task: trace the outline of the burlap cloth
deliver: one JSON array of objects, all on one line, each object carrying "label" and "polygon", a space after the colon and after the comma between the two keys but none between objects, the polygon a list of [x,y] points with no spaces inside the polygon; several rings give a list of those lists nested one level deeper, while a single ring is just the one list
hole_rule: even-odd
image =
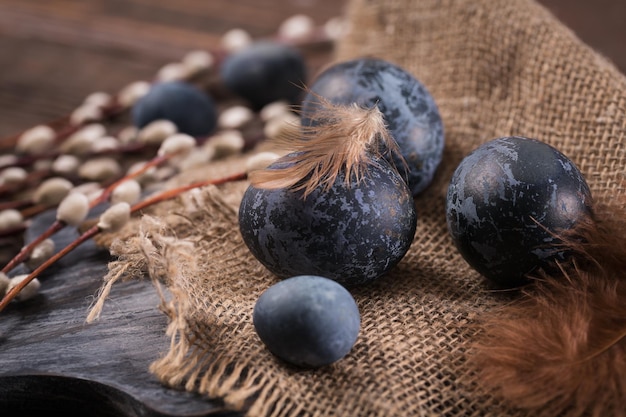
[{"label": "burlap cloth", "polygon": [[[439,106],[445,126],[446,142],[444,160],[431,187],[416,199],[418,227],[412,247],[400,264],[388,275],[374,283],[353,291],[362,315],[362,330],[352,352],[341,361],[320,370],[301,370],[281,363],[267,351],[254,332],[251,316],[256,297],[276,280],[247,251],[238,232],[237,207],[246,183],[207,188],[156,208],[122,232],[111,250],[120,260],[111,263],[108,279],[149,276],[168,287],[170,293],[164,293],[164,307],[171,320],[168,334],[172,337],[171,349],[165,357],[156,359],[150,370],[166,384],[220,398],[235,409],[246,409],[249,416],[512,416],[541,415],[541,410],[517,410],[481,389],[467,363],[467,348],[477,333],[480,316],[502,301],[460,257],[447,234],[444,207],[446,190],[451,174],[464,155],[484,141],[506,135],[523,135],[547,141],[572,158],[583,172],[597,201],[608,202],[624,192],[626,81],[612,64],[589,48],[541,6],[530,0],[352,0],[346,12],[352,29],[336,48],[336,60],[368,55],[386,58],[408,69],[428,87]],[[176,181],[183,182],[235,172],[243,166],[245,155],[219,162]]]}]

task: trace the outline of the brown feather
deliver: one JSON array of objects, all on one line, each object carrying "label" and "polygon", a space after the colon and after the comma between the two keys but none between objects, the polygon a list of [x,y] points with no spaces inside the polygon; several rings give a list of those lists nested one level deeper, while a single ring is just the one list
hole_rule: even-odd
[{"label": "brown feather", "polygon": [[274,167],[255,171],[250,174],[251,185],[260,188],[291,188],[295,190],[304,190],[304,197],[319,186],[326,188],[332,186],[339,174],[343,171],[347,185],[355,178],[358,182],[366,172],[368,164],[376,157],[381,156],[382,151],[398,153],[397,145],[388,132],[382,114],[377,107],[365,109],[356,105],[346,106],[333,105],[325,101],[322,110],[316,113],[316,118],[319,122],[310,127],[302,128],[300,136],[281,139],[281,145],[292,152],[280,159],[287,163],[281,168]]},{"label": "brown feather", "polygon": [[590,218],[580,223],[573,231],[562,236],[565,245],[573,250],[572,261],[559,266],[559,272],[550,274],[544,273],[539,276],[513,300],[486,313],[481,322],[477,340],[470,350],[470,363],[478,374],[482,388],[501,397],[513,406],[534,411],[534,415],[580,417],[584,416],[611,417],[626,416],[626,242],[621,235],[626,218],[622,207],[604,210],[604,222]]}]

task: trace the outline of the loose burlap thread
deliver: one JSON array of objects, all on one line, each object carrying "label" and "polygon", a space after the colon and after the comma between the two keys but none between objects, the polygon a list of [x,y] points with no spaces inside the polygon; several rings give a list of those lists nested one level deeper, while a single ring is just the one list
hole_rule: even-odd
[{"label": "loose burlap thread", "polygon": [[[150,370],[166,384],[222,399],[226,404],[254,416],[526,416],[528,411],[514,409],[482,390],[467,360],[468,347],[479,330],[480,317],[503,300],[489,291],[483,279],[467,265],[455,249],[447,233],[444,208],[447,186],[453,170],[467,153],[485,141],[505,135],[521,135],[544,140],[570,157],[583,172],[597,202],[608,203],[624,195],[626,80],[612,64],[585,45],[543,7],[530,0],[351,0],[346,11],[351,30],[337,45],[336,61],[367,55],[387,59],[404,67],[422,81],[433,95],[441,111],[446,137],[445,157],[432,185],[416,199],[418,227],[411,249],[397,267],[376,282],[352,290],[362,315],[361,334],[349,355],[337,363],[318,370],[302,370],[283,363],[268,352],[254,332],[251,317],[256,298],[277,279],[260,265],[245,248],[238,230],[237,207],[247,183],[207,188],[155,208],[121,233],[110,249],[119,258],[110,264],[109,284],[121,278],[149,276],[165,288],[163,309],[171,320],[167,331],[173,342],[168,353],[154,362]],[[246,155],[213,164],[209,173],[201,170],[176,180],[190,183],[192,175],[205,176],[243,168]]]}]

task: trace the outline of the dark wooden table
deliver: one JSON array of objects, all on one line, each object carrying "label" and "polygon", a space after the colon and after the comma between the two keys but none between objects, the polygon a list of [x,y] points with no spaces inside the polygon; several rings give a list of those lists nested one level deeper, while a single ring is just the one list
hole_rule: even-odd
[{"label": "dark wooden table", "polygon": [[0,137],[10,135],[43,121],[51,120],[72,110],[90,93],[96,91],[115,92],[132,81],[150,79],[162,65],[181,58],[189,50],[215,48],[226,31],[235,28],[243,28],[256,38],[271,35],[285,18],[300,13],[309,15],[318,25],[343,12],[345,0],[188,0],[177,2],[161,0],[0,0]]},{"label": "dark wooden table", "polygon": [[[89,94],[95,91],[114,92],[133,81],[150,79],[161,66],[182,57],[187,51],[217,47],[222,34],[232,28],[243,28],[256,38],[271,35],[285,18],[298,13],[309,14],[318,25],[343,12],[346,0],[85,0],[0,0],[0,137],[8,138],[29,127],[53,120],[71,111]],[[91,243],[87,243],[42,275],[45,284],[40,296],[19,306],[14,305],[0,314],[0,415],[43,415],[55,410],[67,415],[125,416],[146,415],[164,416],[235,415],[223,410],[218,402],[162,387],[148,371],[149,364],[167,349],[168,341],[164,334],[167,319],[157,309],[158,297],[149,282],[122,283],[115,287],[101,321],[85,325],[86,313],[106,271],[108,254]],[[626,3],[620,0],[542,0],[546,5],[587,43],[613,60],[622,71],[626,71],[626,25]],[[55,237],[60,245],[74,237],[73,231],[67,231]],[[51,220],[51,213],[37,219],[42,226]],[[317,53],[318,63],[329,56]]]}]

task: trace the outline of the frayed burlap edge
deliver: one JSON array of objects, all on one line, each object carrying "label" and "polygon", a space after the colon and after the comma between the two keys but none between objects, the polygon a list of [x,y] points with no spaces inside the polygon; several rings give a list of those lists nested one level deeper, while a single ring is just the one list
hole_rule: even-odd
[{"label": "frayed burlap edge", "polygon": [[[261,374],[256,375],[250,374],[246,363],[230,349],[217,353],[212,346],[196,345],[197,340],[224,337],[210,322],[211,315],[198,317],[198,311],[224,308],[224,302],[215,299],[210,283],[204,281],[216,276],[223,263],[239,259],[246,250],[232,221],[236,216],[236,208],[224,201],[220,191],[211,186],[182,195],[176,202],[172,202],[155,211],[156,215],[145,214],[136,222],[137,233],[124,239],[118,238],[111,243],[110,251],[117,259],[110,263],[104,284],[89,314],[88,321],[96,320],[104,307],[104,303],[113,285],[120,281],[150,277],[161,298],[161,308],[170,319],[166,332],[171,341],[168,353],[153,363],[149,370],[169,386],[202,393],[214,398],[220,398],[236,410],[250,404],[247,400],[254,394],[258,394],[266,384]],[[174,213],[161,219],[158,213]],[[227,248],[224,254],[219,248]],[[215,263],[210,259],[216,255]]]}]

